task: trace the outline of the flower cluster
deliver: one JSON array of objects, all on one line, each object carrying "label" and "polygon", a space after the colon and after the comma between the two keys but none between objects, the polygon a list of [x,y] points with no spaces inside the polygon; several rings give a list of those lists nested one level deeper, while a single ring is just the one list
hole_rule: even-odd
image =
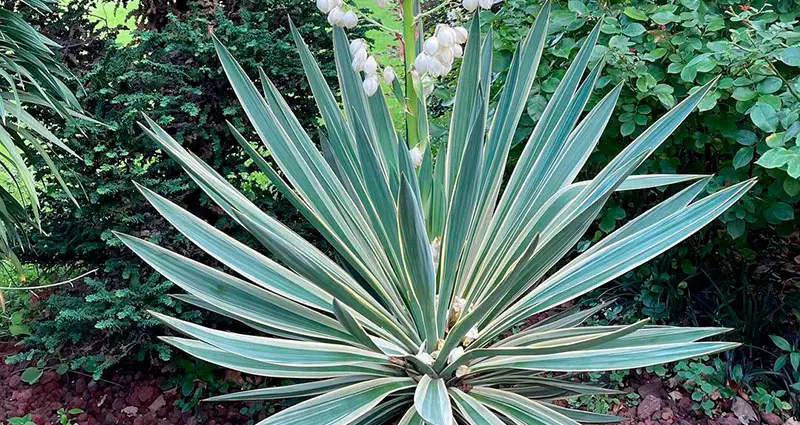
[{"label": "flower cluster", "polygon": [[[356,39],[350,42],[349,48],[352,59],[351,67],[358,72],[364,72],[365,76],[363,83],[363,88],[368,96],[374,95],[377,91],[380,84],[380,80],[377,61],[374,56],[370,55],[368,51],[368,45],[364,39]],[[391,85],[396,78],[395,70],[390,66],[386,66],[383,70],[382,76],[384,81],[387,85]]]},{"label": "flower cluster", "polygon": [[491,9],[494,3],[494,0],[462,0],[462,6],[470,12],[473,12],[479,7],[486,10]]},{"label": "flower cluster", "polygon": [[439,77],[447,74],[452,70],[454,59],[463,56],[463,44],[467,42],[468,34],[466,29],[462,27],[453,27],[443,24],[439,24],[436,28],[434,35],[426,39],[423,45],[423,50],[416,58],[413,65],[420,74],[427,74],[433,77]]},{"label": "flower cluster", "polygon": [[353,29],[358,23],[358,18],[354,11],[350,10],[345,11],[344,8],[343,0],[316,0],[317,7],[322,13],[327,14],[328,21],[331,25]]}]

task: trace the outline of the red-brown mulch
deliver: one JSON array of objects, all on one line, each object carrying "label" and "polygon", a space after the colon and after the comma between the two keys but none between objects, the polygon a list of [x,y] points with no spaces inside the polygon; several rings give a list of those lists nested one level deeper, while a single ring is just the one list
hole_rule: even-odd
[{"label": "red-brown mulch", "polygon": [[[241,403],[201,403],[195,411],[183,412],[173,403],[182,396],[177,388],[165,388],[168,376],[163,370],[141,371],[135,366],[125,366],[108,375],[107,379],[99,381],[72,372],[62,375],[48,370],[35,385],[28,385],[19,379],[27,364],[5,365],[5,357],[18,351],[12,344],[0,344],[0,424],[6,424],[8,418],[32,415],[32,421],[39,425],[57,424],[57,409],[79,408],[85,412],[73,417],[73,423],[79,425],[121,424],[144,425],[200,425],[245,425],[252,418],[239,412],[247,404]],[[629,419],[622,424],[633,425],[742,425],[732,413],[730,401],[720,401],[717,418],[710,419],[692,410],[691,396],[679,388],[668,388],[666,383],[656,377],[645,376],[632,379],[625,391],[638,393],[640,397],[638,405],[628,406],[622,403],[613,407],[612,413]],[[784,420],[774,415],[763,415],[763,423],[770,425],[782,425]]]}]

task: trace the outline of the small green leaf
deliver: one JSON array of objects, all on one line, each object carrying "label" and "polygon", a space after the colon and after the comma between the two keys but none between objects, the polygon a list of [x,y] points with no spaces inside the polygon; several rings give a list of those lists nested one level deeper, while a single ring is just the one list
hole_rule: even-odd
[{"label": "small green leaf", "polygon": [[793,178],[788,178],[783,181],[783,189],[788,195],[793,197],[800,193],[800,183],[797,179]]},{"label": "small green leaf", "polygon": [[781,56],[781,60],[787,65],[796,67],[800,67],[800,46],[796,46],[792,47],[786,48]]},{"label": "small green leaf", "polygon": [[733,159],[733,165],[735,169],[738,169],[746,166],[750,163],[753,158],[754,150],[752,147],[743,147],[738,150]]},{"label": "small green leaf", "polygon": [[754,105],[750,112],[750,117],[754,124],[762,130],[769,133],[773,132],[777,129],[778,119],[775,109],[769,104],[759,102]]},{"label": "small green leaf", "polygon": [[29,367],[23,371],[20,377],[20,380],[30,385],[37,383],[43,374],[43,372],[40,368],[36,367]]},{"label": "small green leaf", "polygon": [[782,350],[787,351],[791,351],[791,346],[788,341],[784,338],[780,336],[774,335],[770,335],[770,338],[776,346]]},{"label": "small green leaf", "polygon": [[648,20],[648,16],[638,8],[631,6],[629,6],[624,8],[624,14],[630,18],[635,20],[644,21]]},{"label": "small green leaf", "polygon": [[645,27],[642,24],[634,22],[629,24],[624,27],[622,31],[624,35],[631,37],[635,37],[644,34],[646,31]]},{"label": "small green leaf", "polygon": [[[781,221],[789,221],[794,219],[794,211],[793,207],[783,202],[777,202],[769,208],[769,212],[776,218]],[[774,337],[772,341],[775,341]]]}]

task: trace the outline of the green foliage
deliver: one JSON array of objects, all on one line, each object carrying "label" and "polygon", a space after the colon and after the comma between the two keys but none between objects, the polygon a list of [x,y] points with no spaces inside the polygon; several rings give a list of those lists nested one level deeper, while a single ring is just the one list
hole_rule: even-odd
[{"label": "green foliage", "polygon": [[166,244],[180,253],[197,253],[196,249],[155,214],[145,204],[132,181],[150,185],[174,199],[192,205],[192,210],[224,229],[239,231],[193,186],[175,163],[164,160],[164,154],[143,135],[136,122],[146,111],[183,143],[223,172],[238,187],[259,200],[259,207],[282,219],[313,240],[318,240],[301,217],[277,194],[268,179],[240,155],[229,153],[235,143],[225,125],[226,119],[239,127],[244,117],[213,53],[209,29],[235,50],[250,73],[261,67],[279,76],[274,82],[294,108],[304,111],[302,125],[311,125],[314,105],[302,76],[302,69],[293,59],[287,31],[287,15],[293,17],[324,61],[323,73],[334,76],[329,33],[311,2],[298,0],[237,3],[235,14],[221,9],[211,16],[199,10],[174,18],[161,30],[136,32],[135,42],[124,47],[108,42],[107,51],[81,80],[87,93],[84,103],[95,116],[115,130],[90,130],[85,138],[77,127],[69,127],[62,135],[72,143],[80,141],[84,164],[69,171],[69,178],[80,183],[87,196],[80,209],[70,208],[64,194],[50,190],[42,200],[49,213],[42,224],[47,234],[33,236],[33,250],[26,253],[25,260],[60,272],[58,279],[98,267],[100,271],[70,288],[61,288],[43,301],[43,309],[30,316],[30,336],[23,341],[31,348],[12,359],[25,360],[57,353],[71,367],[92,369],[94,376],[124,356],[143,359],[152,354],[165,360],[170,353],[145,331],[155,323],[144,311],[148,309],[173,312],[188,320],[196,320],[197,313],[186,313],[184,305],[167,296],[173,285],[145,267],[118,243],[111,231],[135,232]]},{"label": "green foliage", "polygon": [[[725,0],[702,1],[690,0],[656,4],[643,0],[622,4],[610,4],[575,0],[553,12],[557,18],[552,40],[545,52],[538,82],[533,89],[517,140],[525,140],[564,72],[564,63],[573,56],[592,24],[603,16],[599,45],[594,54],[594,62],[605,64],[605,75],[598,83],[598,87],[610,87],[619,82],[625,83],[618,106],[618,122],[613,122],[590,159],[590,168],[605,164],[611,154],[640,134],[661,112],[674,106],[676,99],[694,91],[717,75],[721,76],[719,83],[697,108],[704,113],[693,115],[643,167],[650,172],[720,172],[709,187],[711,191],[757,175],[760,183],[741,202],[721,217],[731,237],[740,238],[748,229],[771,225],[786,233],[797,227],[794,211],[800,199],[800,159],[794,161],[800,127],[799,67],[796,58],[800,45],[800,29],[797,25],[798,8],[795,2],[782,0],[773,7],[756,8],[729,3]],[[487,14],[487,24],[495,30],[495,45],[501,48],[496,54],[495,69],[503,80],[513,48],[522,35],[520,25],[532,21],[537,2],[529,0],[508,0],[495,15]],[[601,230],[613,228],[610,216],[601,226]]]}]

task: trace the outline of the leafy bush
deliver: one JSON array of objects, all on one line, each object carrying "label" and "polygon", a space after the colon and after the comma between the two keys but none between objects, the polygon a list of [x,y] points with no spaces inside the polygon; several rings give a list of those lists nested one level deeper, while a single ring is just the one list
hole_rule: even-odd
[{"label": "leafy bush", "polygon": [[[793,1],[778,1],[774,8],[767,6],[760,9],[723,0],[686,0],[657,5],[646,0],[614,4],[573,0],[568,7],[555,10],[554,43],[546,49],[539,81],[533,89],[517,140],[522,140],[532,131],[533,125],[564,72],[564,64],[574,53],[594,22],[603,17],[600,41],[592,59],[599,64],[601,57],[607,71],[598,84],[602,89],[623,82],[619,120],[612,124],[590,159],[589,168],[595,169],[608,161],[609,156],[640,134],[661,112],[674,106],[677,99],[694,92],[717,75],[723,77],[697,109],[712,112],[691,117],[644,165],[649,172],[719,172],[709,186],[710,191],[754,177],[759,177],[759,184],[735,207],[722,216],[729,234],[735,238],[742,236],[747,228],[772,225],[785,234],[796,228],[795,210],[800,199],[800,167],[800,160],[793,159],[800,150],[798,146],[800,103],[798,79],[800,75],[800,30],[797,26],[798,9]],[[487,14],[487,25],[495,29],[497,46],[495,70],[505,75],[511,52],[522,36],[519,25],[533,20],[530,10],[539,2],[530,0],[509,0],[494,14]],[[614,228],[612,219],[625,213],[616,209],[608,211],[599,229],[605,233]]]},{"label": "leafy bush", "polygon": [[[238,188],[259,199],[259,206],[291,224],[299,232],[315,240],[304,220],[276,194],[268,179],[245,161],[242,154],[230,154],[233,141],[225,125],[226,120],[240,127],[244,116],[214,56],[209,32],[210,28],[234,50],[251,73],[260,67],[280,77],[273,81],[293,107],[310,117],[315,104],[302,77],[302,67],[289,59],[292,49],[288,42],[287,16],[292,16],[309,37],[315,53],[324,59],[323,71],[327,77],[334,75],[329,31],[313,11],[313,2],[298,1],[261,1],[244,4],[234,12],[225,12],[221,7],[213,16],[196,12],[173,18],[162,30],[138,32],[135,42],[125,47],[109,45],[108,51],[82,79],[87,92],[85,107],[100,120],[113,127],[115,131],[91,131],[80,149],[85,163],[68,174],[68,181],[78,181],[88,197],[79,210],[70,207],[64,195],[52,190],[42,200],[49,214],[42,223],[47,234],[33,237],[33,251],[26,253],[24,260],[70,275],[98,267],[100,271],[73,289],[61,288],[45,299],[43,313],[31,326],[32,335],[24,340],[33,349],[16,357],[21,360],[56,351],[65,358],[78,358],[89,353],[102,355],[100,359],[91,358],[94,373],[125,355],[145,356],[148,348],[158,348],[162,357],[169,355],[160,344],[154,346],[145,329],[155,322],[142,312],[146,309],[181,312],[182,306],[167,295],[172,285],[147,269],[112,237],[111,231],[136,232],[186,254],[198,252],[149,209],[131,181],[148,185],[191,207],[194,212],[226,229],[231,223],[193,186],[175,163],[163,160],[164,156],[135,124],[145,110],[187,147],[225,173]],[[80,132],[72,127],[63,135],[74,142]],[[302,125],[312,124],[311,117],[302,119]]]},{"label": "leafy bush", "polygon": [[[487,120],[491,38],[481,39],[479,19],[472,21],[456,92],[448,142],[434,158],[429,148],[427,116],[421,108],[406,131],[416,134],[412,150],[395,132],[382,91],[369,91],[354,63],[347,37],[341,27],[334,30],[334,51],[341,84],[343,113],[297,30],[293,30],[302,62],[324,121],[321,153],[271,82],[263,75],[259,90],[220,41],[215,46],[229,79],[258,136],[286,176],[282,178],[233,126],[240,145],[337,251],[346,269],[237,192],[225,178],[174,139],[154,121],[146,118],[145,132],[173,157],[220,207],[259,240],[279,263],[240,243],[154,191],[140,187],[148,202],[185,236],[240,277],[218,270],[147,240],[119,233],[120,239],[159,272],[189,293],[180,298],[233,319],[271,337],[220,331],[154,312],[154,316],[187,337],[162,337],[167,342],[203,360],[252,374],[314,381],[215,397],[211,400],[251,400],[296,397],[311,398],[268,418],[260,424],[306,424],[310,419],[332,425],[395,422],[452,425],[458,411],[460,423],[503,423],[497,414],[517,423],[610,422],[613,416],[567,409],[548,402],[555,398],[604,392],[600,389],[542,376],[539,372],[585,372],[636,368],[724,351],[737,344],[697,341],[725,332],[722,328],[652,327],[643,320],[627,326],[577,327],[596,310],[569,312],[510,336],[507,331],[528,317],[567,303],[669,249],[719,216],[755,184],[746,180],[695,201],[711,179],[677,174],[631,175],[701,102],[713,84],[706,84],[654,123],[589,181],[574,181],[613,114],[620,89],[614,88],[584,116],[583,109],[601,74],[598,66],[583,78],[601,26],[591,32],[562,79],[502,191],[506,157],[533,78],[548,34],[549,3],[545,3],[511,62],[509,75],[492,121]],[[555,267],[597,218],[602,207],[615,191],[648,188],[689,181],[693,184],[629,222],[575,258]],[[405,46],[417,46],[414,9],[405,3]],[[416,51],[405,50],[407,69],[414,62]],[[425,105],[418,84],[407,84]],[[412,102],[409,92],[397,97]]]}]

